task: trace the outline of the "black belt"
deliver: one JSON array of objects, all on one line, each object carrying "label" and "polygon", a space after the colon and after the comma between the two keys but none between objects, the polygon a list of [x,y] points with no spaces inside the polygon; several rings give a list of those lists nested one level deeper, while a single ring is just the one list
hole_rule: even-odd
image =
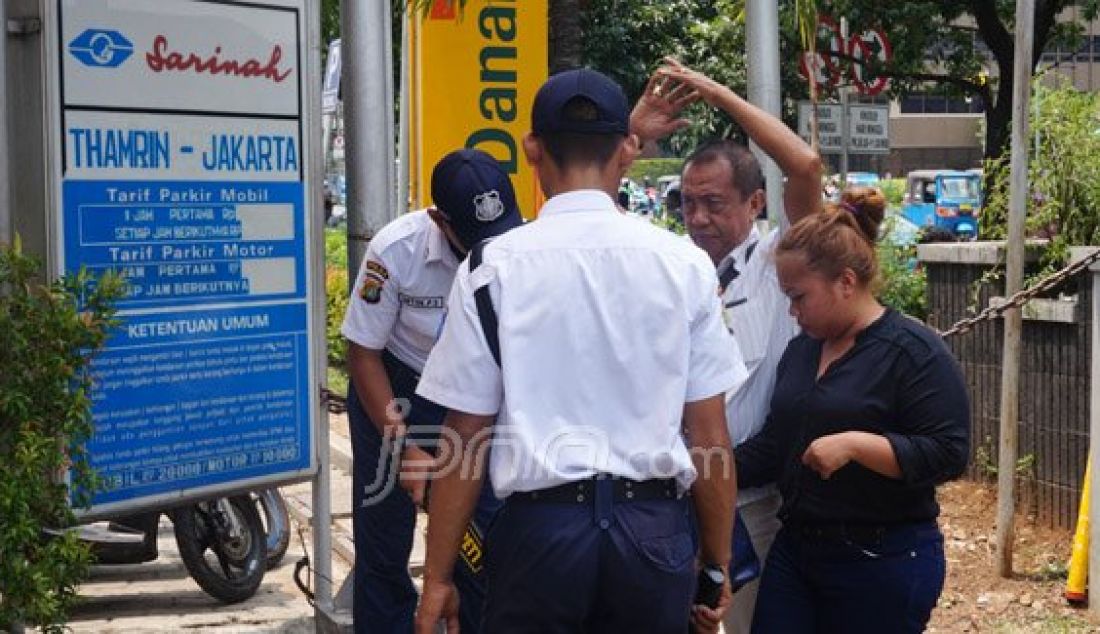
[{"label": "black belt", "polygon": [[620,502],[676,499],[680,497],[675,479],[656,479],[637,481],[624,478],[611,478],[607,476],[595,476],[589,478],[535,491],[512,493],[506,501],[557,503],[591,503],[596,487],[596,480],[608,478],[612,481],[612,494],[614,501]]}]

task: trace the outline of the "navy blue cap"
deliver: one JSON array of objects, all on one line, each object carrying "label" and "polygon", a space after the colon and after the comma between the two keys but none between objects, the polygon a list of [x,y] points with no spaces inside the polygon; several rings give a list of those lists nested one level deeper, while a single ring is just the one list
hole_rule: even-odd
[{"label": "navy blue cap", "polygon": [[494,158],[483,151],[471,149],[462,149],[447,154],[434,166],[431,182],[431,192],[435,207],[444,214],[464,248],[469,249],[484,239],[496,236],[523,223],[510,179]]},{"label": "navy blue cap", "polygon": [[[618,84],[598,71],[587,69],[576,69],[555,74],[544,83],[535,96],[532,115],[532,129],[535,135],[551,133],[614,134],[627,135],[630,109],[626,96]],[[596,118],[582,120],[565,116],[565,107],[571,100],[578,97],[585,98],[595,105]]]}]

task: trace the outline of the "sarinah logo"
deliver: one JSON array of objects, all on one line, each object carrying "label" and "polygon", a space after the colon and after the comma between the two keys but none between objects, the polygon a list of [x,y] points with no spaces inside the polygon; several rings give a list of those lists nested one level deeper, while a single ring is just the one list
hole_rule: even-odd
[{"label": "sarinah logo", "polygon": [[222,46],[216,46],[212,54],[203,55],[193,52],[177,52],[169,49],[167,37],[163,35],[156,35],[153,44],[153,51],[146,53],[146,61],[150,69],[158,73],[166,71],[190,71],[196,73],[207,73],[211,75],[230,75],[249,78],[255,77],[265,78],[279,84],[291,74],[292,69],[282,70],[278,66],[283,54],[281,45],[274,46],[267,61],[263,62],[254,58],[240,60],[222,57]]},{"label": "sarinah logo", "polygon": [[78,60],[85,65],[93,67],[102,67],[113,68],[119,66],[133,54],[133,44],[118,31],[105,29],[90,28],[78,35],[69,45],[69,52]]}]

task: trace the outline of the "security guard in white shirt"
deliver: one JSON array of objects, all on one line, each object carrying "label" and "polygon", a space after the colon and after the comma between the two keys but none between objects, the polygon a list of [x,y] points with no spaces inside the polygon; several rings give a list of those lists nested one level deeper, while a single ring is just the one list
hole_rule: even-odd
[{"label": "security guard in white shirt", "polygon": [[[734,492],[723,393],[743,377],[744,367],[729,354],[737,346],[722,323],[714,269],[703,252],[670,233],[620,213],[613,200],[621,175],[638,152],[636,137],[627,133],[629,107],[621,89],[607,77],[589,69],[555,74],[535,95],[531,131],[522,143],[548,198],[537,220],[486,245],[478,268],[460,267],[451,296],[449,318],[425,368],[418,393],[451,409],[445,424],[458,443],[451,456],[479,456],[491,437],[489,480],[505,502],[488,538],[485,632],[684,632],[691,616],[696,572],[696,547],[685,490],[691,489],[698,518],[701,563],[725,567],[729,562]],[[417,631],[428,634],[444,619],[452,632],[460,605],[451,576],[463,531],[484,477],[484,464],[473,460],[447,466],[433,484],[423,598],[417,616]],[[696,607],[695,616],[716,622],[729,599],[728,584],[715,610]],[[499,328],[484,327],[477,294],[488,298]]]},{"label": "security guard in white shirt", "polygon": [[[417,596],[408,571],[417,504],[422,503],[433,444],[446,410],[415,395],[416,384],[445,315],[446,301],[457,267],[468,249],[479,242],[522,224],[510,180],[493,157],[477,150],[461,150],[445,155],[432,172],[432,193],[435,207],[401,216],[386,226],[372,239],[355,282],[341,332],[348,339],[350,376],[348,407],[353,448],[353,522],[356,557],[354,579],[354,623],[356,632],[411,632]],[[476,548],[470,547],[456,577],[463,594],[463,631],[476,633],[484,590]],[[479,540],[499,504],[486,487],[469,533],[470,539]]]},{"label": "security guard in white shirt", "polygon": [[[762,172],[756,157],[743,145],[728,140],[706,143],[685,160],[681,181],[681,204],[686,227],[694,242],[710,255],[720,277],[725,322],[736,338],[749,373],[748,380],[727,395],[727,418],[735,447],[761,430],[768,414],[779,359],[799,328],[789,313],[789,301],[780,289],[772,255],[780,236],[777,228],[761,236],[754,223],[766,203]],[[787,178],[783,198],[786,215],[791,224],[822,210],[820,158],[806,143],[780,121],[704,75],[666,57],[666,64],[655,73],[632,114],[631,129],[644,140],[656,140],[677,127],[679,110],[696,98],[725,111],[778,165]],[[776,516],[781,500],[775,485],[739,491],[737,511],[744,523],[762,564],[781,524]],[[759,581],[744,586],[735,596],[724,620],[726,634],[749,633]]]}]

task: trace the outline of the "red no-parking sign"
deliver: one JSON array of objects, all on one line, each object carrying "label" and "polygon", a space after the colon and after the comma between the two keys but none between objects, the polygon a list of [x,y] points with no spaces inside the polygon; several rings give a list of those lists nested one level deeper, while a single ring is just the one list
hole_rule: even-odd
[{"label": "red no-parking sign", "polygon": [[849,68],[849,74],[855,86],[860,93],[871,96],[878,95],[889,87],[889,78],[872,76],[865,66],[873,59],[879,64],[887,64],[892,57],[892,48],[884,32],[877,27],[855,34],[845,41],[838,22],[825,14],[818,17],[817,42],[827,41],[828,51],[804,52],[800,58],[800,72],[805,79],[812,77],[819,87],[837,86],[847,64]]},{"label": "red no-parking sign", "polygon": [[824,53],[817,51],[803,53],[800,58],[800,72],[803,77],[808,79],[812,76],[819,87],[834,86],[839,82],[840,74],[838,64],[837,54],[843,54],[846,49],[846,45],[839,26],[830,16],[820,15],[818,21],[816,42],[824,40],[828,43],[828,52]]},{"label": "red no-parking sign", "polygon": [[849,54],[854,60],[851,66],[851,76],[859,92],[871,96],[878,95],[890,85],[888,77],[872,76],[867,69],[867,62],[874,60],[881,65],[886,63],[892,58],[892,51],[890,43],[883,31],[877,28],[867,30],[851,37],[848,43]]}]

